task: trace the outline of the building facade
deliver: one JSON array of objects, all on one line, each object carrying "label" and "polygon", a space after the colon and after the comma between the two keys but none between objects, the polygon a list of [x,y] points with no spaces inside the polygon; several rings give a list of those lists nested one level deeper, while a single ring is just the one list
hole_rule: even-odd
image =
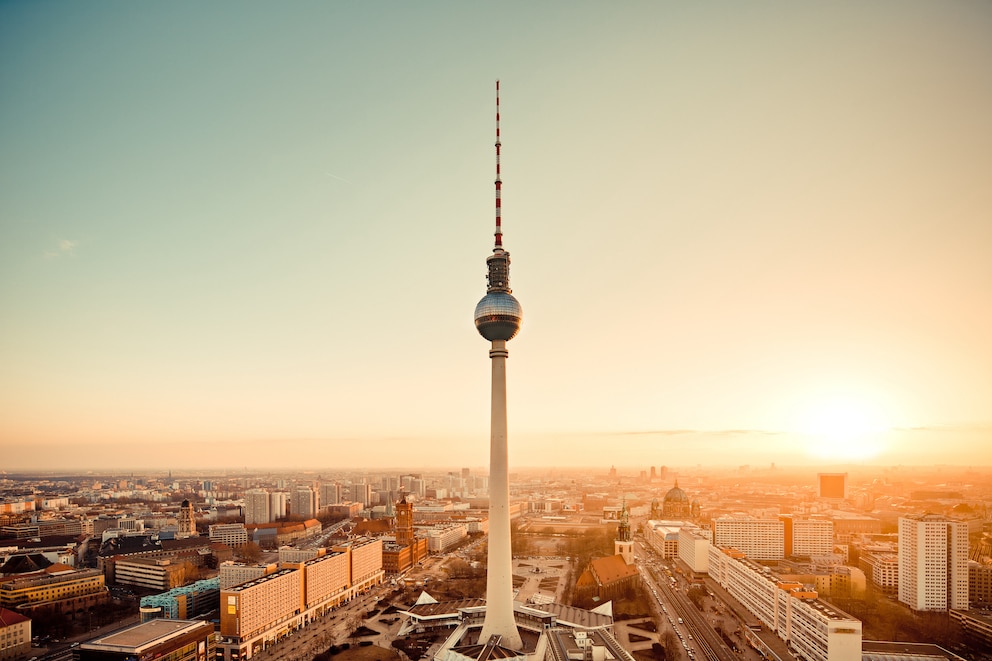
[{"label": "building facade", "polygon": [[238,523],[228,523],[226,524],[214,524],[209,526],[209,539],[213,542],[221,543],[233,548],[239,548],[245,546],[248,542],[248,533],[244,524]]},{"label": "building facade", "polygon": [[753,560],[778,560],[784,557],[785,544],[784,523],[781,519],[759,519],[751,517],[727,517],[717,518],[713,524],[713,544],[720,548],[730,547],[738,549]]},{"label": "building facade", "polygon": [[5,608],[0,608],[0,661],[10,661],[28,658],[31,650],[31,619],[24,615]]},{"label": "building facade", "polygon": [[763,624],[786,642],[795,657],[803,661],[862,661],[862,622],[818,599],[817,593],[798,582],[782,580],[767,568],[743,557],[740,552],[722,549],[715,546],[711,548],[709,574]]},{"label": "building facade", "polygon": [[898,600],[916,611],[946,611],[950,609],[966,610],[969,606],[968,585],[968,555],[969,545],[967,525],[936,514],[925,514],[899,518],[899,577]]},{"label": "building facade", "polygon": [[339,605],[383,582],[385,573],[382,567],[382,540],[365,538],[350,541],[327,550],[319,548],[317,557],[304,562],[282,563],[278,569],[250,581],[220,589],[221,616],[218,661],[246,660]]},{"label": "building facade", "polygon": [[171,661],[212,661],[216,654],[216,638],[213,625],[209,622],[171,619],[155,619],[107,634],[81,644],[74,650],[74,658],[80,661],[130,661],[150,659],[167,659]]}]

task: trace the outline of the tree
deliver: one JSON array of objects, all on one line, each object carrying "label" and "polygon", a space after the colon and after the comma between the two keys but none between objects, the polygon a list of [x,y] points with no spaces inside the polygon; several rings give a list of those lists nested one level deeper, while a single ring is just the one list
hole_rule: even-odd
[{"label": "tree", "polygon": [[673,630],[669,628],[661,635],[661,640],[665,650],[667,661],[677,661],[680,657],[679,649],[680,645],[678,640]]},{"label": "tree", "polygon": [[238,553],[243,560],[247,563],[258,563],[262,556],[262,548],[256,543],[250,542],[238,549]]},{"label": "tree", "polygon": [[700,611],[704,611],[704,603],[707,592],[702,586],[696,585],[690,588],[687,594],[688,597]]}]

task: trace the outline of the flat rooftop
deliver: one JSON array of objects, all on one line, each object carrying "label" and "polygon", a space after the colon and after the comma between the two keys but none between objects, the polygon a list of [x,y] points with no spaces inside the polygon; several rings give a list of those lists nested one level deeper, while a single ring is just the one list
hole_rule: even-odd
[{"label": "flat rooftop", "polygon": [[81,649],[108,651],[133,652],[138,653],[150,646],[163,643],[171,637],[192,632],[199,628],[209,627],[212,632],[212,624],[202,621],[163,619],[156,619],[124,629],[94,639],[81,645]]}]

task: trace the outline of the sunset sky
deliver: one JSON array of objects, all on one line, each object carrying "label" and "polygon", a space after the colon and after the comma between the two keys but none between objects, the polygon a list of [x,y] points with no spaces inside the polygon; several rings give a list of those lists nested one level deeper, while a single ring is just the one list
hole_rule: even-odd
[{"label": "sunset sky", "polygon": [[511,284],[524,309],[524,327],[508,347],[510,466],[696,465],[831,462],[992,464],[992,3],[895,0],[866,3],[344,2],[5,2],[0,5],[0,470],[147,467],[479,466],[488,462],[489,348],[472,326],[472,309],[485,292],[485,259],[493,247],[494,79],[501,79],[504,233],[513,260]]}]

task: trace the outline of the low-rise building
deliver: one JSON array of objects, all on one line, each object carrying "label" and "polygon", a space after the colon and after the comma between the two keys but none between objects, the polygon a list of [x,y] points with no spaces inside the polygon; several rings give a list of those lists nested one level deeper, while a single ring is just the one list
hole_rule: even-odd
[{"label": "low-rise building", "polygon": [[140,613],[142,621],[146,621],[156,618],[177,619],[181,620],[190,619],[217,609],[219,605],[219,578],[213,578],[198,581],[188,586],[178,587],[161,594],[142,597],[140,601]]},{"label": "low-rise building", "polygon": [[31,648],[31,619],[21,614],[5,608],[0,608],[0,661],[8,661],[27,658]]},{"label": "low-rise building", "polygon": [[169,590],[184,585],[194,579],[198,574],[197,566],[187,562],[175,562],[169,559],[140,558],[117,561],[115,571],[116,583],[130,585],[156,590]]},{"label": "low-rise building", "polygon": [[212,624],[208,622],[170,619],[154,619],[94,639],[79,645],[74,652],[74,658],[78,661],[132,661],[136,659],[167,659],[171,661],[205,661],[214,659],[216,654],[216,638]]},{"label": "low-rise building", "polygon": [[211,524],[208,529],[209,539],[213,542],[221,543],[233,548],[239,548],[244,546],[249,542],[248,533],[244,524],[241,523]]},{"label": "low-rise building", "polygon": [[57,612],[69,614],[105,603],[109,600],[109,593],[105,585],[103,574],[98,570],[73,570],[56,564],[43,571],[4,579],[0,584],[0,607],[8,608],[29,616],[35,608],[51,607]]},{"label": "low-rise building", "polygon": [[465,523],[439,523],[425,530],[428,543],[428,548],[431,553],[444,553],[449,549],[457,545],[467,538],[468,534],[468,529]]}]

